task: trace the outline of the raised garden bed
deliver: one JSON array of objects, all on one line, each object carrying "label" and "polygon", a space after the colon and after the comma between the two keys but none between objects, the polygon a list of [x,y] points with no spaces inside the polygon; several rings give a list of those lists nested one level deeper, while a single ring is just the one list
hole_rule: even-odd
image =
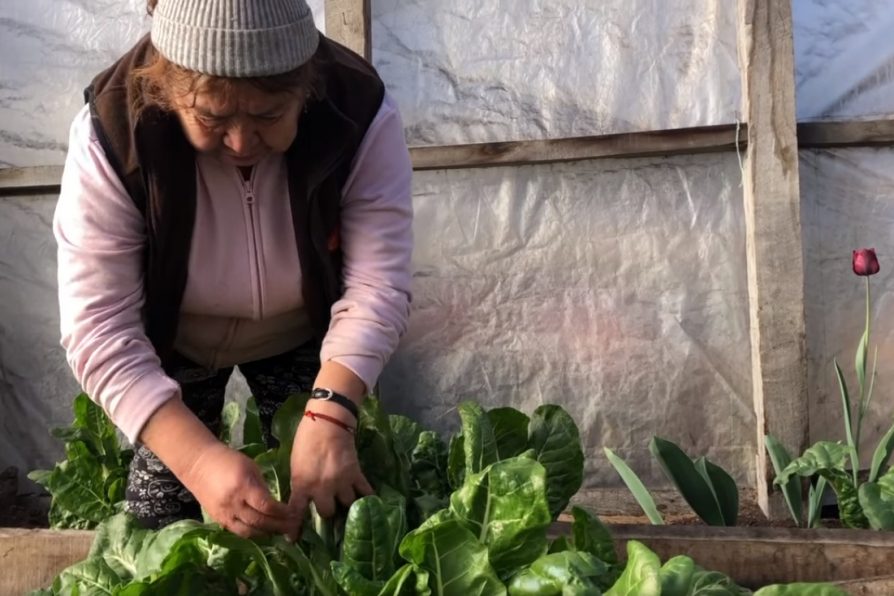
[{"label": "raised garden bed", "polygon": [[[619,553],[623,553],[627,540],[637,540],[647,545],[664,559],[684,552],[704,567],[726,573],[742,586],[751,587],[773,583],[803,581],[823,581],[838,582],[851,594],[894,595],[894,577],[891,573],[894,556],[894,534],[867,530],[774,528],[756,527],[659,526],[622,524],[610,525]],[[37,529],[0,529],[0,556],[5,571],[0,576],[0,592],[3,596],[24,594],[31,590],[47,586],[62,569],[86,557],[93,538],[93,532],[69,530],[61,531]],[[556,523],[556,533],[563,533],[567,524],[561,521]]]}]

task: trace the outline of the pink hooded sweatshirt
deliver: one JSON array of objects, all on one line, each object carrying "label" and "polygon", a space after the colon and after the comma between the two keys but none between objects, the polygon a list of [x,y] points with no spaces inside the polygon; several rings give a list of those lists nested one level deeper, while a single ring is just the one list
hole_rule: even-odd
[{"label": "pink hooded sweatshirt", "polygon": [[[62,340],[70,366],[80,384],[133,443],[146,422],[163,403],[180,395],[178,383],[165,374],[142,324],[144,220],[107,161],[85,106],[74,119],[53,229],[58,245],[58,277]],[[207,368],[220,368],[280,354],[311,339],[312,329],[303,307],[301,275],[292,223],[284,159],[281,155],[270,155],[255,166],[247,182],[236,168],[207,155],[197,155],[197,212],[175,350]],[[322,345],[321,360],[338,362],[352,371],[371,389],[405,330],[409,312],[412,244],[411,165],[396,104],[387,94],[356,155],[342,193],[340,235],[345,293],[332,307],[332,320]]]}]

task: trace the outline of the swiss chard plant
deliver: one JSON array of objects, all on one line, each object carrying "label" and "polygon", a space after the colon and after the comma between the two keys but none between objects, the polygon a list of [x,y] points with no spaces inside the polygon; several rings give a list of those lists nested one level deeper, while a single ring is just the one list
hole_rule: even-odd
[{"label": "swiss chard plant", "polygon": [[121,510],[124,496],[129,465],[133,455],[132,450],[122,446],[115,428],[101,409],[84,394],[79,394],[73,402],[74,420],[70,426],[53,430],[52,434],[64,442],[66,457],[51,470],[36,470],[28,474],[29,478],[44,487],[52,496],[49,517],[50,526],[55,528],[90,529]]},{"label": "swiss chard plant", "polygon": [[836,493],[840,520],[847,526],[854,528],[894,529],[894,467],[888,468],[888,462],[894,449],[894,424],[887,430],[874,451],[865,479],[861,475],[859,447],[864,418],[871,401],[876,373],[877,349],[873,358],[873,366],[868,367],[871,325],[870,276],[879,272],[879,265],[874,249],[854,250],[852,264],[854,273],[865,279],[865,327],[855,355],[856,397],[850,390],[838,361],[833,362],[841,398],[845,441],[819,441],[801,455],[782,465],[790,456],[773,437],[767,437],[767,446],[777,473],[775,484],[780,486],[793,517],[798,524],[802,523],[800,492],[795,487],[799,477],[811,477],[820,479],[810,489],[807,526],[813,526],[818,523],[822,492],[827,482]]},{"label": "swiss chard plant", "polygon": [[[673,442],[654,436],[649,447],[650,451],[659,463],[668,478],[695,513],[707,524],[718,526],[734,526],[737,520],[739,503],[738,489],[734,480],[725,470],[704,457],[692,458]],[[663,519],[659,512],[651,495],[634,471],[618,456],[610,448],[604,448],[605,454],[628,488],[646,515],[653,524],[663,524]]]},{"label": "swiss chard plant", "polygon": [[[488,411],[469,401],[458,406],[462,428],[448,443],[405,417],[385,415],[375,399],[369,399],[362,409],[357,432],[358,449],[365,472],[377,493],[357,500],[339,520],[311,519],[298,542],[292,544],[280,536],[245,540],[211,523],[180,521],[157,531],[143,529],[126,513],[116,513],[100,524],[88,558],[62,571],[51,586],[36,595],[168,596],[172,594],[371,596],[447,596],[473,594],[485,596],[647,595],[749,594],[722,574],[701,570],[689,557],[675,557],[664,564],[644,545],[630,540],[626,563],[619,560],[611,534],[598,518],[578,507],[571,507],[568,533],[556,537],[549,531],[581,484],[583,461],[578,429],[568,414],[558,406],[541,406],[529,416],[506,407]],[[288,498],[288,450],[306,397],[294,396],[274,416],[272,434],[280,444],[267,449],[252,401],[243,416],[231,407],[224,413],[223,438],[258,461],[274,496]],[[765,594],[842,594],[838,591],[817,592],[819,586],[805,585],[792,591]]]}]

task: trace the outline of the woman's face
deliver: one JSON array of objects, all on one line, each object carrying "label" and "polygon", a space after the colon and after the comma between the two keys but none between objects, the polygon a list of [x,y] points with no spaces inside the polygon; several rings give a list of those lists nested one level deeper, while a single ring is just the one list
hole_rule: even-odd
[{"label": "woman's face", "polygon": [[174,105],[189,142],[200,152],[212,154],[225,162],[238,167],[251,167],[269,154],[285,152],[294,140],[303,103],[299,96],[288,93],[268,94],[250,84],[236,85],[226,98],[208,91],[200,91],[183,96]]}]

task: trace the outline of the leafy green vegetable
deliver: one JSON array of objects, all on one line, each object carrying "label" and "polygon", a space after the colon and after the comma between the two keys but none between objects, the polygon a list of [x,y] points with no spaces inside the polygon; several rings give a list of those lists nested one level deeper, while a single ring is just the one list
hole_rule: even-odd
[{"label": "leafy green vegetable", "polygon": [[554,405],[544,405],[537,408],[531,417],[528,446],[534,450],[534,456],[546,469],[549,506],[550,513],[554,519],[565,509],[573,495],[577,493],[583,481],[583,454],[578,428],[571,416],[561,407]]},{"label": "leafy green vegetable", "polygon": [[490,409],[486,414],[494,433],[498,460],[507,459],[519,455],[528,448],[528,429],[530,421],[529,417],[520,411],[510,407]]},{"label": "leafy green vegetable", "polygon": [[100,407],[93,403],[85,393],[76,397],[73,404],[74,420],[69,427],[52,430],[52,435],[65,441],[66,460],[59,463],[51,471],[41,470],[31,472],[28,477],[42,486],[51,494],[50,523],[53,528],[67,528],[90,529],[122,509],[128,471],[133,454],[132,450],[121,447],[117,432]]},{"label": "leafy green vegetable", "polygon": [[492,464],[480,473],[467,476],[465,484],[452,495],[450,507],[454,514],[488,551],[490,563],[499,576],[505,579],[521,568],[528,565],[547,551],[547,532],[551,519],[546,500],[546,473],[543,467],[534,460],[519,457]]},{"label": "leafy green vegetable", "polygon": [[631,539],[627,544],[627,551],[628,561],[624,571],[614,585],[606,592],[606,596],[660,596],[662,587],[660,576],[661,563],[657,555],[640,542]]},{"label": "leafy green vegetable", "polygon": [[409,562],[425,570],[430,574],[429,585],[435,596],[450,596],[458,594],[471,594],[483,596],[498,596],[506,594],[506,589],[489,563],[487,547],[477,540],[461,521],[450,519],[439,523],[427,523],[407,535],[400,545],[400,554]]},{"label": "leafy green vegetable", "polygon": [[607,572],[606,564],[587,552],[565,551],[545,555],[537,559],[529,567],[512,578],[508,585],[508,595],[513,596],[582,596],[601,594],[596,580]]},{"label": "leafy green vegetable", "polygon": [[876,482],[866,482],[859,487],[858,496],[860,504],[871,528],[878,530],[894,530],[894,469],[891,469]]}]

